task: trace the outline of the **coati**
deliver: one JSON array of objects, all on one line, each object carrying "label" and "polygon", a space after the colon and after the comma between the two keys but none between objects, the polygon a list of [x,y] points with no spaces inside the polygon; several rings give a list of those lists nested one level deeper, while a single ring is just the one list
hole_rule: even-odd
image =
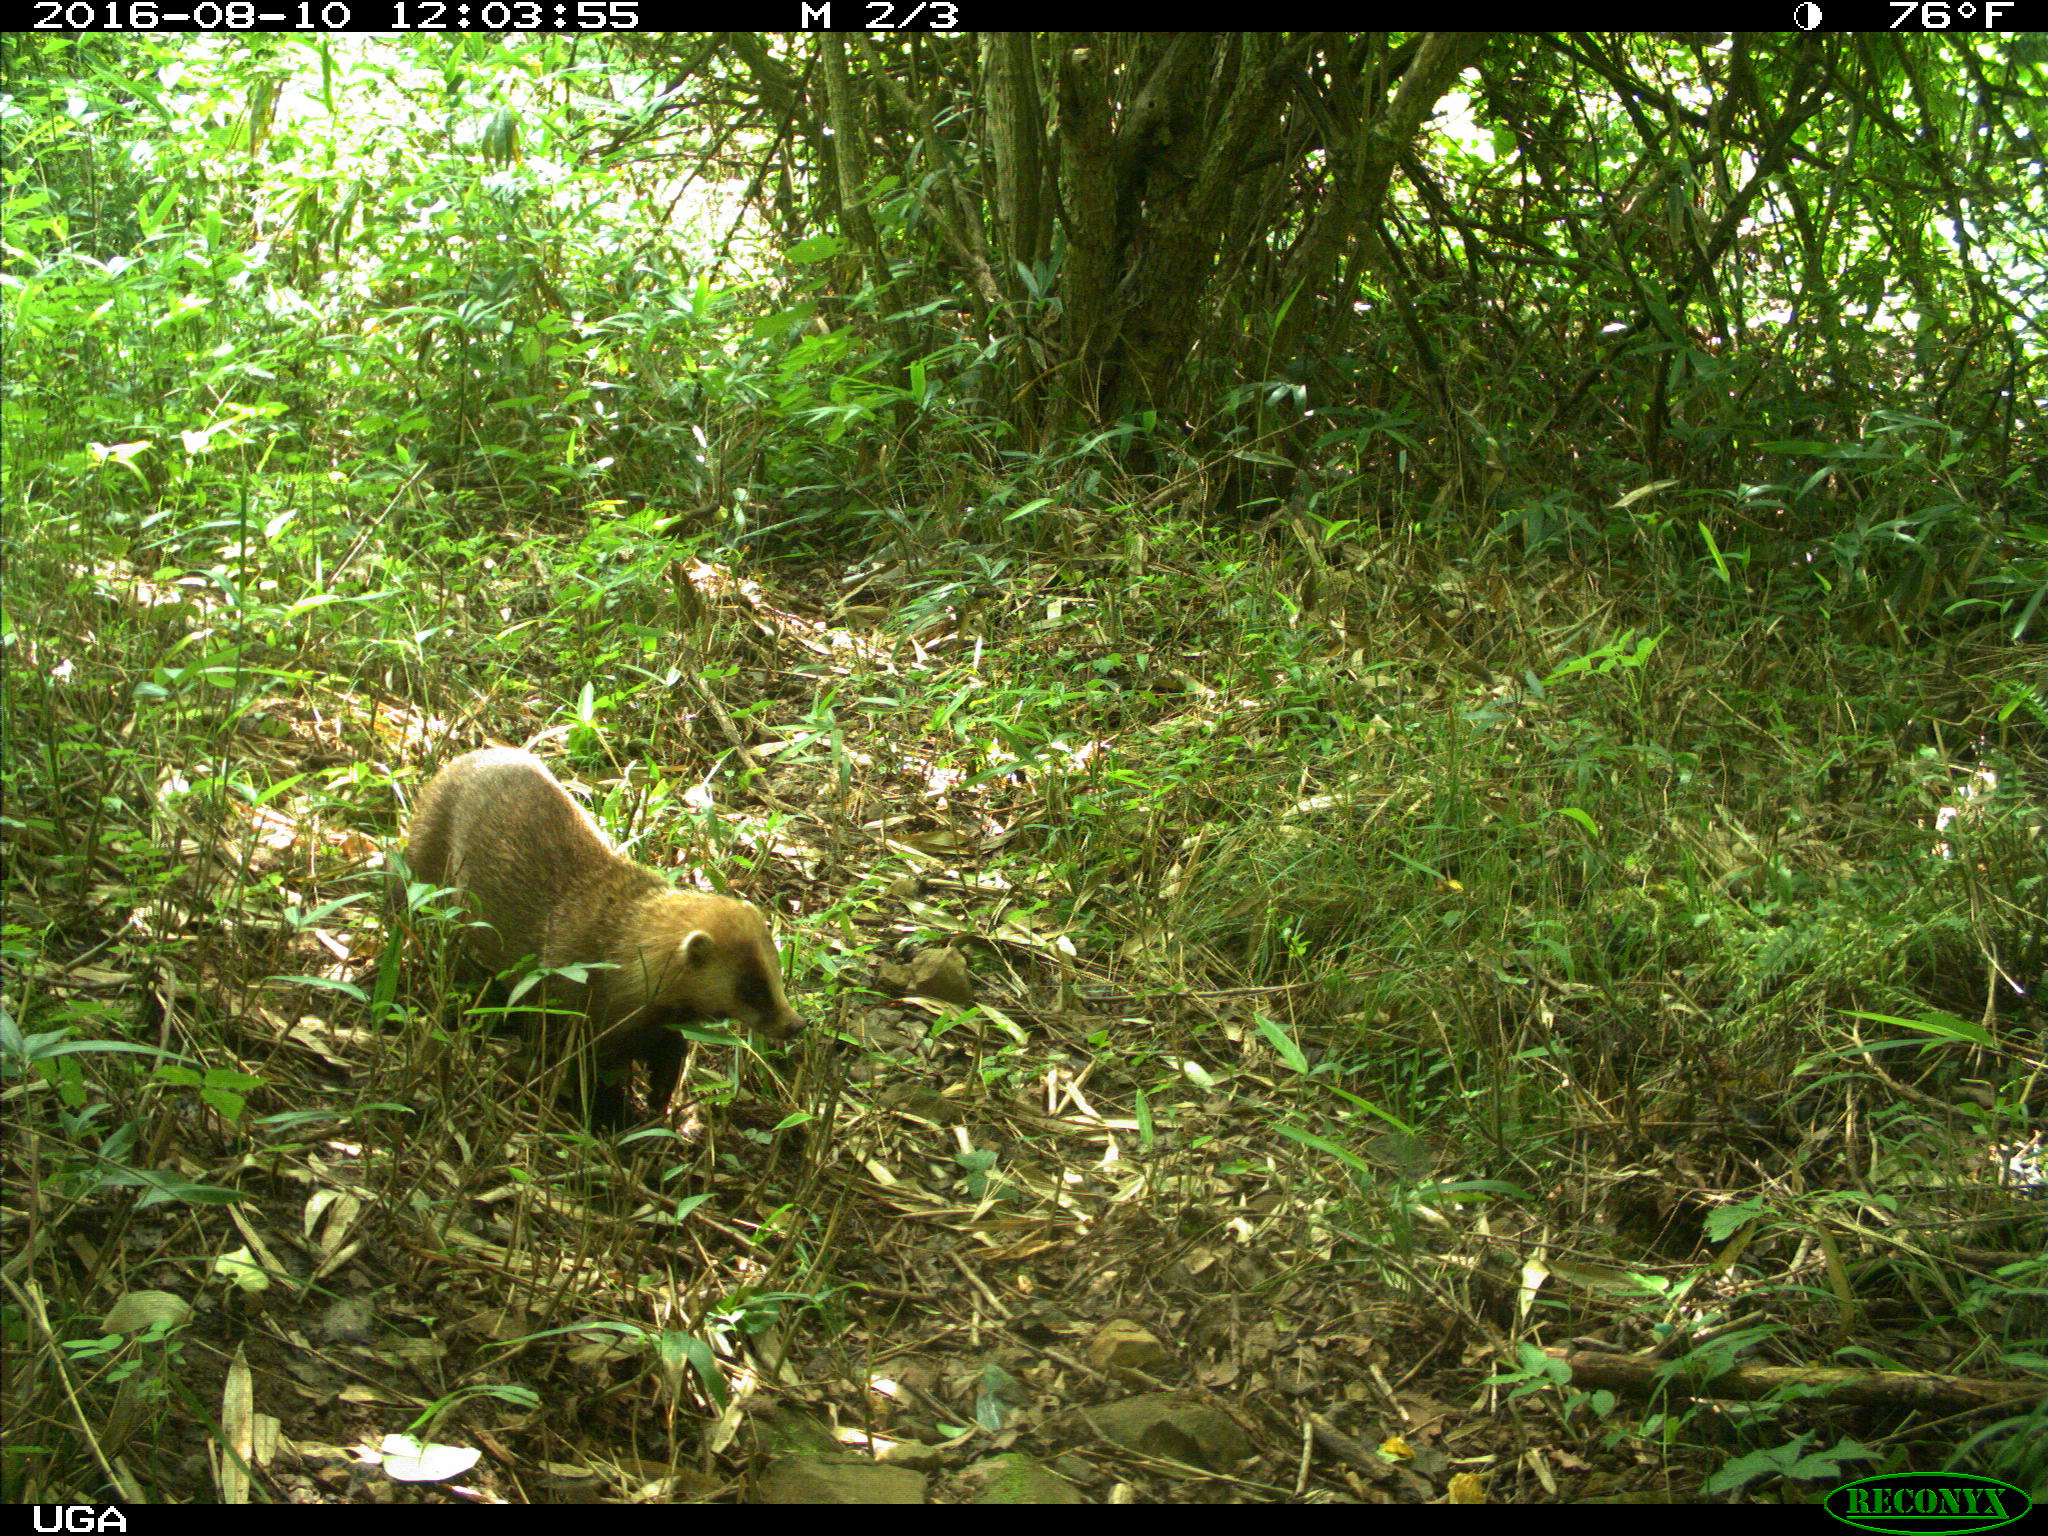
[{"label": "coati", "polygon": [[[650,1112],[666,1109],[680,1075],[685,1042],[670,1025],[728,1018],[783,1038],[800,1026],[783,993],[777,951],[761,912],[745,901],[675,889],[657,873],[618,854],[593,820],[535,755],[518,749],[491,748],[462,755],[443,766],[420,794],[405,855],[415,878],[460,890],[468,920],[463,943],[470,961],[494,974],[530,955],[544,968],[601,963],[582,984],[551,976],[543,985],[543,1050],[559,1055],[573,1049],[586,1066],[582,1076],[591,1124],[614,1128],[626,1119],[626,1079],[635,1060],[648,1064]],[[545,1015],[565,1009],[582,1016],[573,1026]]]}]

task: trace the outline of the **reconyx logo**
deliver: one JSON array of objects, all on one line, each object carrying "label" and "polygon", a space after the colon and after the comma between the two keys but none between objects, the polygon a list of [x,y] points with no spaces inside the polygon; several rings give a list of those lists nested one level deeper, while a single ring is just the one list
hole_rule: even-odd
[{"label": "reconyx logo", "polygon": [[2023,1491],[2002,1482],[1967,1474],[1929,1473],[1871,1477],[1839,1487],[1828,1495],[1823,1506],[1842,1522],[1869,1531],[1889,1533],[1936,1533],[1947,1536],[1994,1529],[2020,1519],[2031,1509],[2031,1500]]}]

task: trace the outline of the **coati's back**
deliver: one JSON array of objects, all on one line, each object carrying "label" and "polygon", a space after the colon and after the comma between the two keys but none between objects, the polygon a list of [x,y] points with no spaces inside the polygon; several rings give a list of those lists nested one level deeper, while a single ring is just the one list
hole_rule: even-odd
[{"label": "coati's back", "polygon": [[[444,766],[421,793],[406,854],[417,878],[458,888],[465,894],[470,918],[487,926],[467,928],[464,942],[477,963],[494,973],[526,955],[545,956],[547,931],[557,908],[578,888],[601,882],[616,864],[636,868],[617,856],[594,822],[538,758],[519,749],[494,748],[468,753]],[[663,883],[649,871],[636,871],[657,886]]]}]

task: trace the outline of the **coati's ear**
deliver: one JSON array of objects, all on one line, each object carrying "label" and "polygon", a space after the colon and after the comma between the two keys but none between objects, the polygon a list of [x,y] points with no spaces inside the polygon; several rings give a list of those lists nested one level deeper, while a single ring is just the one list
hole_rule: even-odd
[{"label": "coati's ear", "polygon": [[717,947],[711,935],[706,930],[696,929],[687,934],[678,944],[675,954],[685,967],[698,967],[708,964],[715,956]]}]

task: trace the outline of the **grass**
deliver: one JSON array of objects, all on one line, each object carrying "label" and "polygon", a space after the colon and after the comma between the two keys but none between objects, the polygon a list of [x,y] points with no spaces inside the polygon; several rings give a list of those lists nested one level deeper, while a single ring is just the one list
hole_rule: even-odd
[{"label": "grass", "polygon": [[[1555,1384],[1530,1348],[1581,1333],[1758,1363],[1842,1360],[2013,1380],[2041,1370],[2039,1207],[1990,1178],[1988,1148],[2021,1139],[2041,1040],[2031,991],[2046,958],[2036,658],[1974,631],[1906,651],[1842,632],[1823,611],[1694,600],[1627,570],[1459,563],[1421,538],[1319,548],[1312,569],[1261,535],[1163,521],[1140,558],[1075,537],[1039,553],[909,545],[844,618],[832,563],[753,559],[614,507],[486,527],[436,497],[250,484],[225,518],[191,500],[155,518],[75,501],[16,513],[6,583],[10,1217],[11,1497],[209,1497],[200,1473],[108,1444],[109,1422],[158,1447],[220,1432],[234,1365],[323,1385],[290,1432],[339,1447],[402,1427],[435,1443],[518,1445],[490,1474],[505,1497],[542,1496],[540,1467],[632,1443],[654,1477],[685,1479],[707,1418],[775,1380],[863,1412],[876,1357],[949,1348],[933,1320],[1045,1293],[1101,1318],[1229,1297],[1308,1339],[1372,1331],[1393,1369],[1451,1390],[1473,1348],[1521,1362],[1508,1401],[1579,1455],[1646,1454],[1694,1487],[1718,1466],[1777,1489],[1805,1412],[1796,1402],[1637,1405]],[[428,768],[485,738],[538,742],[636,854],[779,912],[806,1043],[789,1057],[700,1047],[690,1119],[617,1144],[564,1125],[439,965],[447,919],[421,890],[388,920],[380,865]],[[1838,1455],[1811,1478],[1941,1464],[1965,1435],[1900,1414],[1834,1425]],[[975,1006],[881,997],[878,964],[946,944],[969,962]],[[2038,1443],[2009,1428],[1971,1453],[2015,1481],[2038,1475]],[[165,1292],[195,1309],[151,1331],[107,1323],[119,1299]],[[994,1303],[932,1289],[963,1230]],[[1022,1221],[1044,1233],[1030,1288],[992,1261]]]}]

